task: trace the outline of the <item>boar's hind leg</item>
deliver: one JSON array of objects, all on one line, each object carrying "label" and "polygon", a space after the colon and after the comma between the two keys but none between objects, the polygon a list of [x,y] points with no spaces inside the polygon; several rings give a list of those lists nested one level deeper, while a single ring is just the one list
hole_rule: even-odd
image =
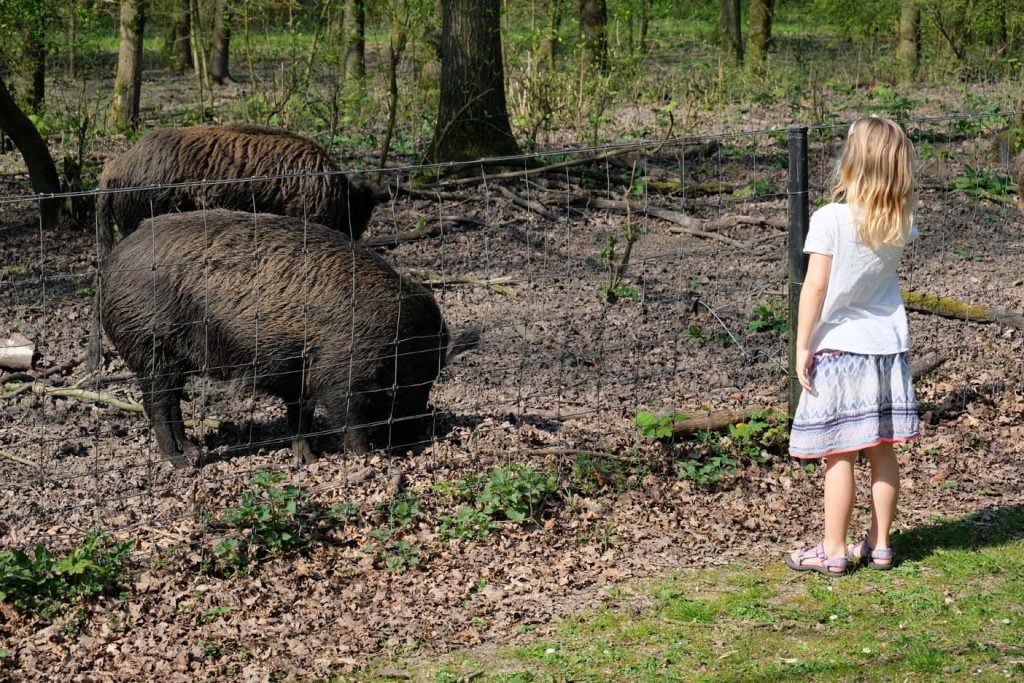
[{"label": "boar's hind leg", "polygon": [[309,464],[315,462],[317,458],[305,437],[311,430],[316,404],[300,399],[292,401],[286,401],[288,425],[293,436],[292,443],[292,453],[296,463]]},{"label": "boar's hind leg", "polygon": [[184,384],[184,377],[180,375],[163,375],[143,382],[143,403],[152,424],[158,447],[163,457],[171,462],[177,467],[183,466],[196,455],[198,449],[186,439],[181,406]]}]

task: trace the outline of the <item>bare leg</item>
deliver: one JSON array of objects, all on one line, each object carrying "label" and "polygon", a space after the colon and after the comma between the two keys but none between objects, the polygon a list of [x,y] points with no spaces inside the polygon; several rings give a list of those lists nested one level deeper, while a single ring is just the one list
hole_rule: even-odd
[{"label": "bare leg", "polygon": [[[857,455],[855,451],[828,456],[825,463],[824,502],[825,529],[824,534],[824,550],[828,558],[846,557],[846,538],[855,496],[854,463]],[[803,566],[822,566],[817,558],[803,559]],[[796,564],[800,563],[798,550],[791,557]],[[840,572],[839,568],[831,571]]]},{"label": "bare leg", "polygon": [[824,492],[825,530],[824,535],[825,551],[829,557],[846,556],[846,539],[855,496],[854,464],[858,452],[829,455],[826,461]]},{"label": "bare leg", "polygon": [[[890,547],[890,531],[896,513],[899,493],[899,468],[893,445],[884,442],[865,450],[871,470],[872,492],[872,518],[866,541],[874,549],[886,549]],[[875,559],[876,564],[888,564],[889,560]]]}]

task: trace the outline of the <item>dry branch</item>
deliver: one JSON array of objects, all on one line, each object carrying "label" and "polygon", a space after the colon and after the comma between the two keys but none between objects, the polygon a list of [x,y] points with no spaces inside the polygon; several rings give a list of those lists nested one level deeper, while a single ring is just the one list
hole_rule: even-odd
[{"label": "dry branch", "polygon": [[78,388],[53,387],[37,382],[30,382],[26,383],[11,383],[4,386],[10,388],[0,395],[0,399],[8,399],[13,398],[27,391],[52,397],[71,398],[84,401],[103,403],[119,409],[134,413],[143,413],[142,405],[133,401],[120,398],[110,392],[94,391]]},{"label": "dry branch", "polygon": [[403,243],[442,236],[445,232],[444,228],[446,223],[459,224],[465,224],[480,228],[487,227],[486,223],[472,218],[460,216],[443,216],[438,220],[424,226],[402,231],[395,235],[385,236],[363,240],[359,244],[364,247],[369,248],[382,247],[393,248]]},{"label": "dry branch", "polygon": [[491,279],[475,278],[468,276],[459,276],[445,277],[433,272],[418,271],[413,273],[420,284],[432,287],[444,287],[454,285],[468,285],[492,288],[499,293],[508,296],[515,296],[515,290],[508,286],[512,278],[505,276]]},{"label": "dry branch", "polygon": [[992,322],[1013,326],[1019,329],[1024,329],[1024,315],[999,307],[987,308],[962,302],[955,299],[911,291],[902,291],[903,299],[906,306],[909,310],[965,321],[985,323]]},{"label": "dry branch", "polygon": [[632,202],[609,200],[601,198],[582,196],[575,196],[570,199],[570,204],[578,206],[589,206],[597,208],[626,212],[642,213],[671,222],[677,225],[672,231],[706,239],[716,240],[732,246],[743,247],[744,243],[728,237],[705,230],[705,222],[682,213],[664,208]]},{"label": "dry branch", "polygon": [[517,195],[510,190],[500,185],[496,185],[499,192],[508,198],[515,204],[528,209],[551,221],[556,221],[559,219],[558,215],[548,210],[544,205],[539,202],[525,199]]},{"label": "dry branch", "polygon": [[39,465],[33,462],[15,455],[8,453],[5,451],[0,451],[0,457],[4,457],[13,461],[33,468],[38,469]]}]

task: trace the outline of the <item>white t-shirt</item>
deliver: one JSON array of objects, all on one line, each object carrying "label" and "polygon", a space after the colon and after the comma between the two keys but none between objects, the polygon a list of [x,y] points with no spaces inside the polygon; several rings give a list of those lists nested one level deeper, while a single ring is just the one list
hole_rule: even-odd
[{"label": "white t-shirt", "polygon": [[[813,352],[829,349],[862,354],[893,354],[909,351],[909,333],[906,314],[896,273],[904,247],[883,247],[876,251],[861,243],[848,205],[844,203],[831,203],[816,210],[811,218],[809,231],[803,249],[804,253],[816,253],[832,256],[829,281],[818,325],[812,333],[809,349]],[[911,239],[917,236],[917,228],[912,228]]]}]

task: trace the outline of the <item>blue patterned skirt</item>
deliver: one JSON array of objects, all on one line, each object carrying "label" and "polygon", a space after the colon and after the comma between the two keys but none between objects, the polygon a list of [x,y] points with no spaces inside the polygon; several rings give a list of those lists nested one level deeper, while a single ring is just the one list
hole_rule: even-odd
[{"label": "blue patterned skirt", "polygon": [[816,390],[814,394],[803,391],[792,422],[789,447],[791,456],[799,458],[822,458],[829,455],[856,451],[885,442],[904,442],[919,436],[917,406],[906,353],[887,355],[866,355],[834,351],[823,351],[816,354],[811,380]]}]

